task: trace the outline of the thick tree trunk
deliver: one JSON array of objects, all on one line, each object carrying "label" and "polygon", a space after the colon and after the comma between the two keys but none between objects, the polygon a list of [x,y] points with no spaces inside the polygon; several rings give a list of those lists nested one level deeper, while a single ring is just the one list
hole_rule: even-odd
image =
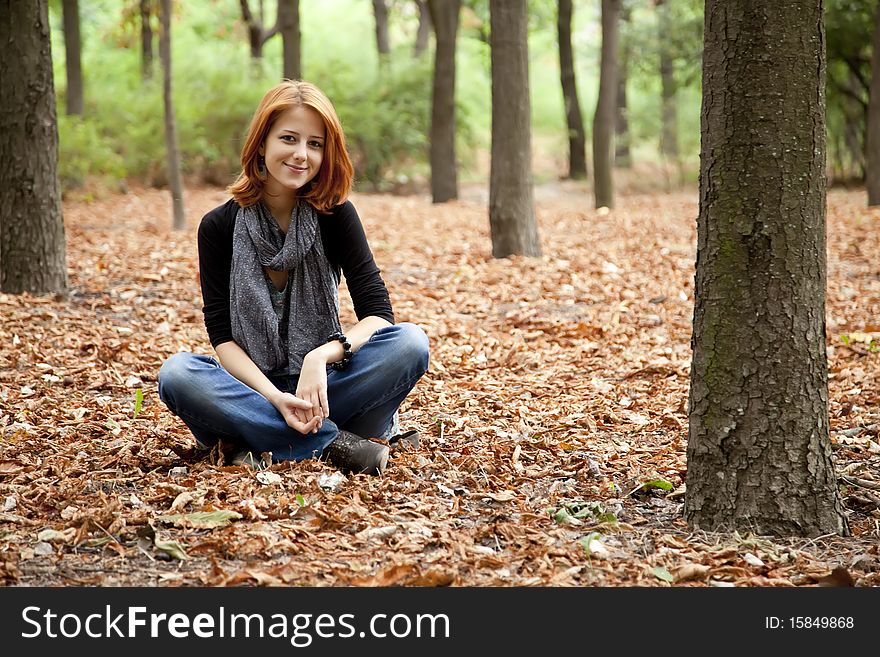
[{"label": "thick tree trunk", "polygon": [[657,4],[658,18],[658,41],[660,45],[661,109],[661,131],[660,150],[662,155],[674,161],[678,159],[679,153],[678,145],[677,116],[677,90],[674,73],[674,64],[669,44],[673,36],[674,28],[671,23],[669,4],[672,0],[659,0]]},{"label": "thick tree trunk", "polygon": [[283,43],[283,77],[292,80],[298,80],[302,78],[301,58],[301,42],[299,0],[278,0],[278,23]]},{"label": "thick tree trunk", "polygon": [[151,22],[152,6],[152,0],[140,0],[141,28],[142,56],[142,79],[145,81],[153,78],[153,36]]},{"label": "thick tree trunk", "polygon": [[571,38],[572,0],[558,0],[558,16],[557,25],[561,78],[569,140],[569,177],[573,179],[585,179],[587,174],[585,134],[577,90]]},{"label": "thick tree trunk", "polygon": [[601,0],[601,11],[602,39],[599,93],[593,125],[593,159],[595,206],[612,208],[614,204],[613,169],[613,141],[617,88],[617,70],[620,0]]},{"label": "thick tree trunk", "polygon": [[871,66],[871,78],[867,124],[866,169],[866,183],[869,206],[880,205],[880,7],[878,7],[875,17]]},{"label": "thick tree trunk", "polygon": [[[631,164],[630,141],[628,117],[627,85],[630,54],[629,40],[624,33],[620,46],[620,54],[618,70],[617,95],[615,126],[615,166],[619,168],[629,168]],[[622,9],[621,18],[621,24],[626,25],[630,21],[630,9]]]},{"label": "thick tree trunk", "polygon": [[163,72],[163,92],[165,123],[165,136],[167,156],[168,173],[173,205],[173,230],[183,230],[186,226],[182,182],[176,124],[172,94],[171,28],[171,0],[161,0],[161,23],[162,27],[159,44],[160,56]]},{"label": "thick tree trunk", "polygon": [[83,83],[81,63],[81,49],[80,24],[78,6],[78,0],[63,0],[62,4],[64,40],[65,44],[67,84],[66,97],[66,115],[83,116]]},{"label": "thick tree trunk", "polygon": [[428,6],[428,0],[415,0],[419,10],[419,21],[414,48],[414,56],[417,58],[421,56],[427,48],[432,27],[431,13]]},{"label": "thick tree trunk", "polygon": [[460,8],[460,0],[430,0],[431,19],[436,33],[435,61],[433,82],[430,153],[432,198],[434,203],[441,203],[458,198],[456,153],[455,148],[455,115],[456,39]]},{"label": "thick tree trunk", "polygon": [[47,0],[0,0],[0,43],[4,44],[4,52],[0,60],[0,76],[3,92],[0,96],[0,183],[0,291],[8,293],[64,293],[67,289],[67,271],[65,255],[65,237],[57,166],[58,156],[58,137]]},{"label": "thick tree trunk", "polygon": [[541,256],[541,250],[534,208],[531,162],[531,127],[528,64],[527,17],[525,0],[490,0],[492,107],[491,165],[490,180],[490,226],[494,257],[498,258],[516,254],[531,256]]},{"label": "thick tree trunk", "polygon": [[692,527],[707,530],[740,530],[760,534],[793,535],[845,534],[849,530],[836,486],[829,435],[825,324],[826,256],[825,227],[825,68],[823,0],[799,1],[707,0],[705,10],[701,167],[685,509],[685,517]]},{"label": "thick tree trunk", "polygon": [[378,52],[381,58],[386,55],[390,54],[390,48],[388,22],[388,9],[385,0],[373,0],[373,7],[375,22],[375,32]]}]

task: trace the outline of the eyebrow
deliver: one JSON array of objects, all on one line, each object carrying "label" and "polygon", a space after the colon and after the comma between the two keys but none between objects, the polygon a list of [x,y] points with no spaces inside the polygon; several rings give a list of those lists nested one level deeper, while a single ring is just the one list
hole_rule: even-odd
[{"label": "eyebrow", "polygon": [[[296,131],[288,129],[282,129],[281,133],[290,133],[297,136],[300,136],[300,133]],[[322,140],[326,138],[324,136],[314,135],[310,135],[309,138],[312,139],[320,139]]]}]

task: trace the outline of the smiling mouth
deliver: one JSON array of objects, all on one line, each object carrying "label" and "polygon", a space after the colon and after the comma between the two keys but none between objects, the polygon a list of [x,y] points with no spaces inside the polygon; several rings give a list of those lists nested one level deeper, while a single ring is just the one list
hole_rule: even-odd
[{"label": "smiling mouth", "polygon": [[287,167],[296,172],[304,172],[308,170],[308,167],[302,167],[294,165],[286,164]]}]

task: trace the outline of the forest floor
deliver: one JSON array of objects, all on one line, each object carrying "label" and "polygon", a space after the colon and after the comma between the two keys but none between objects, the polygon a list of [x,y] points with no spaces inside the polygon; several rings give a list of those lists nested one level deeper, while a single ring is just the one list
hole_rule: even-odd
[{"label": "forest floor", "polygon": [[[812,586],[832,584],[880,585],[880,398],[880,214],[865,209],[863,192],[829,193],[828,323],[831,428],[835,463],[853,536],[787,539],[690,531],[682,519],[697,193],[624,195],[612,213],[595,211],[585,188],[556,182],[535,192],[544,257],[492,259],[484,194],[477,191],[454,203],[433,207],[428,198],[354,195],[399,320],[421,324],[432,342],[432,365],[402,409],[404,427],[422,431],[421,447],[395,455],[383,477],[342,477],[322,462],[280,463],[262,474],[196,456],[188,429],[157,400],[156,373],[165,358],[181,349],[211,354],[202,322],[195,240],[199,216],[226,199],[221,189],[187,191],[188,230],[172,233],[168,193],[151,189],[65,203],[71,291],[69,299],[0,295],[0,581],[6,585],[201,586],[245,585],[666,586]],[[342,323],[354,318],[346,305]]]}]

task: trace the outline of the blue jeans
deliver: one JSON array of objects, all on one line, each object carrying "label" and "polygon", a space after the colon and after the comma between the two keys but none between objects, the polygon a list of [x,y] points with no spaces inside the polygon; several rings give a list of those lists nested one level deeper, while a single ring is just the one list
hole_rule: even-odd
[{"label": "blue jeans", "polygon": [[[404,323],[378,329],[355,353],[348,368],[339,372],[328,367],[327,385],[330,415],[316,433],[304,435],[289,427],[279,412],[266,398],[232,376],[212,357],[183,352],[178,353],[166,359],[159,372],[159,396],[172,413],[180,417],[201,444],[213,445],[220,439],[247,447],[257,454],[271,451],[274,461],[316,458],[337,436],[340,428],[364,437],[377,437],[387,431],[399,406],[427,369],[429,359],[428,340],[424,332],[414,324]],[[270,379],[282,391],[295,393],[298,377],[281,377]]]}]

